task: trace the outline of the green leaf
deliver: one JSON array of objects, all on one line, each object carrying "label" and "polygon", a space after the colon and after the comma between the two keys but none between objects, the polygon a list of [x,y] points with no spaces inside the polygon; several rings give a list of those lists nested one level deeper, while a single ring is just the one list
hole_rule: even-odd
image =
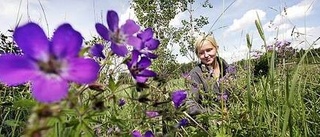
[{"label": "green leaf", "polygon": [[73,119],[70,121],[65,123],[65,127],[75,127],[80,123],[79,120],[75,119]]},{"label": "green leaf", "polygon": [[36,103],[34,100],[28,99],[21,99],[13,102],[13,106],[16,108],[21,107],[19,108],[24,108],[28,109],[33,107],[37,104]]},{"label": "green leaf", "polygon": [[262,28],[260,19],[258,13],[257,16],[258,20],[255,20],[255,24],[258,30],[260,36],[263,41],[265,41],[265,38],[264,33]]},{"label": "green leaf", "polygon": [[4,123],[9,126],[16,127],[14,126],[19,126],[22,122],[21,121],[13,120],[6,120]]},{"label": "green leaf", "polygon": [[113,92],[115,92],[118,87],[113,78],[110,74],[109,76],[109,80],[108,85],[109,89]]},{"label": "green leaf", "polygon": [[251,49],[252,45],[249,34],[246,34],[247,48],[248,46],[249,50]]},{"label": "green leaf", "polygon": [[84,54],[88,52],[91,47],[86,47],[80,50],[82,51],[79,52],[79,56],[84,56]]}]

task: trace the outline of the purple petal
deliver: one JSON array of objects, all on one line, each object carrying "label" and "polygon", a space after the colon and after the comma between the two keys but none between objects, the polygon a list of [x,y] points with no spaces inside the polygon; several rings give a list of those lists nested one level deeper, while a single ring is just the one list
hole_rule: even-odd
[{"label": "purple petal", "polygon": [[95,44],[90,50],[90,54],[96,57],[99,57],[104,59],[105,57],[105,55],[103,53],[103,47],[104,49],[103,45],[99,44]]},{"label": "purple petal", "polygon": [[138,38],[134,36],[128,36],[127,39],[127,44],[132,45],[135,49],[140,50],[143,48],[143,44],[141,40],[141,39]]},{"label": "purple petal", "polygon": [[148,130],[150,131],[146,131],[144,135],[144,137],[154,137],[154,133],[153,135],[152,131]]},{"label": "purple petal", "polygon": [[54,54],[58,57],[64,58],[65,57],[77,57],[82,45],[83,39],[80,33],[73,29],[71,25],[69,24],[64,24],[60,26],[59,26],[55,32],[53,36],[52,43],[52,50]]},{"label": "purple petal", "polygon": [[62,77],[70,81],[72,81],[81,84],[89,84],[93,82],[97,79],[99,70],[100,68],[97,62],[96,62],[92,59],[74,58],[68,60],[66,73],[64,73],[63,72]]},{"label": "purple petal", "polygon": [[138,37],[144,41],[146,41],[153,37],[153,32],[152,28],[148,28],[146,29],[142,32],[137,35]]},{"label": "purple petal", "polygon": [[43,75],[38,77],[33,81],[32,82],[32,94],[37,101],[44,103],[52,103],[60,101],[68,95],[68,82],[64,80],[60,77],[56,75],[49,75],[43,74]]},{"label": "purple petal", "polygon": [[22,84],[27,82],[33,78],[37,72],[37,65],[29,59],[24,56],[8,55],[1,55],[0,58],[0,81],[8,85],[12,86]]},{"label": "purple petal", "polygon": [[111,43],[111,50],[117,55],[123,57],[125,57],[128,52],[128,50],[126,46],[124,45],[118,45],[114,43]]},{"label": "purple petal", "polygon": [[47,37],[41,27],[34,23],[29,23],[27,24],[22,26],[15,29],[13,36],[14,39],[17,44],[21,49],[25,55],[32,57],[33,59],[42,60],[45,58],[44,60],[48,59],[49,49],[49,42]]},{"label": "purple petal", "polygon": [[173,91],[171,98],[174,104],[174,105],[176,108],[180,107],[180,106],[186,98],[187,97],[187,93],[183,90],[178,90],[174,92]]},{"label": "purple petal", "polygon": [[188,119],[181,119],[179,122],[179,127],[182,127],[188,125],[186,124],[190,124],[189,123]]},{"label": "purple petal", "polygon": [[138,60],[139,58],[140,52],[136,50],[133,50],[132,53],[131,62],[135,64]]},{"label": "purple petal", "polygon": [[113,32],[118,29],[119,23],[119,19],[118,15],[115,11],[111,10],[110,9],[107,13],[107,22],[109,29]]},{"label": "purple petal", "polygon": [[148,78],[143,76],[135,76],[136,82],[141,83],[145,83],[146,82]]},{"label": "purple petal", "polygon": [[140,61],[139,61],[137,65],[139,69],[144,69],[150,66],[151,64],[151,60],[150,59],[146,57],[142,57]]},{"label": "purple petal", "polygon": [[151,77],[155,77],[158,75],[156,73],[150,70],[146,69],[145,69],[139,73],[138,76]]},{"label": "purple petal", "polygon": [[143,44],[145,44],[145,48],[146,46],[149,50],[153,50],[157,49],[160,43],[160,41],[155,39],[151,39]]},{"label": "purple petal", "polygon": [[140,26],[136,24],[133,20],[128,19],[125,24],[122,25],[120,29],[123,33],[124,31],[124,34],[131,35],[132,35],[140,30]]},{"label": "purple petal", "polygon": [[110,41],[109,32],[109,31],[104,25],[100,23],[96,23],[95,27],[96,29],[96,30],[100,36],[104,39],[108,41]]},{"label": "purple petal", "polygon": [[119,98],[118,106],[120,106],[120,107],[124,105],[125,105],[126,101],[122,98],[120,100]]},{"label": "purple petal", "polygon": [[150,118],[153,118],[159,116],[159,113],[156,111],[146,111],[146,115]]},{"label": "purple petal", "polygon": [[153,53],[148,52],[146,53],[145,53],[148,58],[152,59],[156,59],[158,56],[157,55]]},{"label": "purple petal", "polygon": [[132,137],[142,137],[142,134],[139,132],[141,131],[135,130],[132,132]]}]

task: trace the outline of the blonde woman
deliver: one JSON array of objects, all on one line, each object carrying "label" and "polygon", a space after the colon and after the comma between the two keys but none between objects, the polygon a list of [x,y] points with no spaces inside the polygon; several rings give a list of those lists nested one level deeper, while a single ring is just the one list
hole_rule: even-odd
[{"label": "blonde woman", "polygon": [[[196,40],[195,45],[195,52],[197,56],[201,62],[197,66],[191,70],[189,74],[189,78],[191,81],[191,88],[187,102],[186,102],[188,110],[189,115],[196,115],[204,112],[209,109],[203,109],[207,107],[203,102],[205,100],[212,101],[216,101],[220,99],[223,95],[228,96],[229,92],[226,93],[220,89],[218,80],[227,74],[226,72],[229,65],[222,58],[218,57],[218,50],[219,46],[218,46],[216,41],[213,36],[207,36],[201,36]],[[204,91],[205,95],[200,93],[200,91]],[[211,108],[214,106],[208,106]]]}]

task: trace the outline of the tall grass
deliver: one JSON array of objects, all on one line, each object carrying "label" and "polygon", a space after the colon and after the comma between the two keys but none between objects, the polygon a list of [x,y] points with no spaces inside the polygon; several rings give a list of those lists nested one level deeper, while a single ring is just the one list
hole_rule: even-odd
[{"label": "tall grass", "polygon": [[[0,136],[10,137],[20,136],[29,132],[33,135],[39,131],[49,136],[130,136],[132,129],[138,129],[143,131],[150,130],[155,132],[157,137],[166,134],[169,136],[237,136],[241,137],[272,136],[302,136],[307,137],[320,135],[320,68],[319,64],[312,64],[309,62],[318,62],[319,55],[312,53],[312,59],[307,56],[310,52],[311,48],[300,57],[297,63],[289,64],[284,63],[280,64],[276,63],[277,58],[274,50],[267,62],[270,69],[267,75],[258,77],[254,77],[252,73],[253,69],[254,60],[249,58],[244,65],[238,64],[237,69],[236,79],[232,80],[225,88],[231,89],[231,95],[226,109],[224,103],[208,102],[214,105],[209,110],[215,110],[214,113],[206,113],[202,114],[197,117],[191,117],[186,114],[183,108],[177,110],[173,108],[170,98],[170,94],[177,89],[184,89],[189,90],[183,78],[177,79],[166,79],[160,82],[155,80],[150,83],[149,87],[140,92],[131,82],[124,84],[119,84],[117,80],[109,75],[107,70],[101,74],[98,82],[104,86],[102,91],[91,90],[86,86],[72,85],[70,93],[70,97],[64,101],[59,103],[50,105],[38,104],[30,97],[30,93],[28,85],[16,87],[7,87],[4,85],[0,85],[0,100],[1,104],[0,108]],[[197,124],[186,127],[176,128],[175,126],[181,118],[187,118]],[[259,18],[255,21],[257,29],[265,47],[266,47],[266,39]],[[147,111],[159,111],[161,116],[154,118],[148,118],[145,113]],[[122,97],[126,99],[127,104],[119,108],[118,99]],[[253,46],[249,35],[246,36],[249,50]],[[42,112],[49,109],[50,115],[44,115]],[[203,122],[207,125],[207,130],[202,127]],[[34,125],[30,130],[29,125]]]}]

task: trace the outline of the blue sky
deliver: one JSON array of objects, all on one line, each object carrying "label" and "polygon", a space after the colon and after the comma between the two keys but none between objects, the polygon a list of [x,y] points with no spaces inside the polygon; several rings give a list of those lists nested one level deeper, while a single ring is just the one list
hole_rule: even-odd
[{"label": "blue sky", "polygon": [[[318,0],[237,0],[221,17],[214,26],[213,23],[223,11],[234,0],[209,0],[214,7],[211,9],[203,9],[198,5],[206,0],[197,0],[193,6],[195,9],[193,17],[197,17],[201,15],[209,17],[210,24],[204,27],[201,31],[206,32],[213,31],[215,37],[220,47],[218,53],[230,63],[245,58],[248,52],[245,40],[245,35],[248,34],[252,37],[253,43],[253,49],[257,50],[261,50],[262,41],[260,39],[254,24],[254,20],[257,19],[256,13],[259,14],[265,33],[268,45],[274,43],[276,38],[279,40],[287,40],[292,42],[292,46],[296,48],[308,48],[313,41],[320,37],[320,21],[318,18],[320,14],[320,4]],[[116,10],[120,16],[120,19],[123,23],[127,18],[135,19],[135,15],[130,8],[130,0],[40,0],[43,8],[42,10],[38,0],[1,0],[0,5],[0,32],[10,35],[7,29],[12,29],[17,25],[18,19],[22,25],[28,21],[38,22],[45,30],[50,37],[54,29],[61,24],[67,22],[71,24],[75,29],[81,32],[83,36],[87,39],[97,34],[94,27],[95,22],[101,22],[106,23],[105,18],[107,10]],[[189,17],[189,12],[184,12],[179,14],[171,21],[171,25],[176,26],[181,25],[180,21]],[[189,62],[187,58],[178,55],[178,62]],[[170,47],[174,49],[174,53],[178,53],[178,47]],[[294,35],[290,36],[295,25]],[[320,42],[317,42],[316,48],[319,47]],[[269,24],[272,20],[272,25]]]}]

